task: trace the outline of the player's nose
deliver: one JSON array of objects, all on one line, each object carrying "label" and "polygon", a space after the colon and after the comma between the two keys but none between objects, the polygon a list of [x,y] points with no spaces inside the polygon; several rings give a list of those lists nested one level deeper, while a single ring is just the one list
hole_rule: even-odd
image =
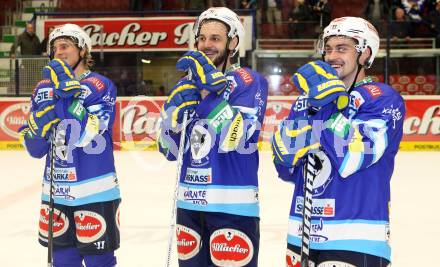
[{"label": "player's nose", "polygon": [[339,58],[340,54],[341,53],[337,53],[339,52],[335,50],[337,49],[330,49],[326,51],[325,52],[325,60],[326,62],[334,60]]},{"label": "player's nose", "polygon": [[212,42],[210,40],[206,39],[201,41],[200,41],[199,45],[200,45],[204,48],[208,48],[212,47]]},{"label": "player's nose", "polygon": [[60,50],[56,50],[54,54],[55,59],[56,58],[60,58],[63,54],[64,53]]}]

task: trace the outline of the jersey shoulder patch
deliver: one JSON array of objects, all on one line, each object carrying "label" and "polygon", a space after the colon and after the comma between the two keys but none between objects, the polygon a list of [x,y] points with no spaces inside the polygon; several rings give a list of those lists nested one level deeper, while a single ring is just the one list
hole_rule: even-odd
[{"label": "jersey shoulder patch", "polygon": [[383,94],[382,90],[378,85],[372,84],[366,84],[361,86],[362,88],[366,89],[366,90],[373,99],[374,99],[382,95]]},{"label": "jersey shoulder patch", "polygon": [[90,86],[97,90],[96,91],[100,92],[105,89],[105,82],[101,79],[99,77],[91,76],[93,77],[89,77],[81,81],[81,84],[85,84]]},{"label": "jersey shoulder patch", "polygon": [[248,85],[252,83],[254,79],[251,72],[245,68],[239,68],[235,70],[238,74],[238,75],[245,84]]}]

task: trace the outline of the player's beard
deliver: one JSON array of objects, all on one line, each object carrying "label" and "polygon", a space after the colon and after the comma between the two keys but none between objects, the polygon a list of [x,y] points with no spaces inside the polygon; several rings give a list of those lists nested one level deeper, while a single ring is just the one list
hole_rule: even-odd
[{"label": "player's beard", "polygon": [[[214,58],[213,63],[217,68],[220,67],[222,67],[224,63],[227,59],[228,54],[227,56],[226,50],[216,52],[218,53],[216,57]],[[203,51],[205,53],[212,50],[207,49]]]}]

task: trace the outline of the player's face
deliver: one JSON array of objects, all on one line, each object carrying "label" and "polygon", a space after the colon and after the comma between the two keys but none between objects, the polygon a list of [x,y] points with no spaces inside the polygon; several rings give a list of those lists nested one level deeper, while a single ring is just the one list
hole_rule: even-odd
[{"label": "player's face", "polygon": [[222,23],[217,21],[208,21],[203,24],[200,30],[199,37],[197,45],[197,49],[205,53],[211,60],[215,66],[220,67],[228,57],[226,54],[227,35],[227,30],[226,26]]},{"label": "player's face", "polygon": [[357,70],[357,61],[358,53],[354,47],[356,43],[352,38],[333,36],[328,39],[324,47],[325,53],[324,60],[328,63],[337,71],[339,78],[345,82],[353,82],[349,78],[353,78],[353,80]]},{"label": "player's face", "polygon": [[75,65],[78,62],[79,58],[79,50],[72,40],[60,38],[54,41],[53,49],[54,53],[54,58],[61,59],[67,62],[71,67]]}]

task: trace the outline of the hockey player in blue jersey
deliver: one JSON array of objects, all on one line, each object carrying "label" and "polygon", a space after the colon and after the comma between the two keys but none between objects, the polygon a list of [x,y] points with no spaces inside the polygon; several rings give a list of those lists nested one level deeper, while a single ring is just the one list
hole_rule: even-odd
[{"label": "hockey player in blue jersey", "polygon": [[[300,260],[303,229],[303,210],[310,207],[311,217],[311,224],[304,224],[309,230],[309,266],[325,267],[330,266],[384,267],[389,265],[391,257],[391,249],[389,243],[389,232],[390,182],[394,167],[394,161],[402,135],[402,128],[405,111],[404,101],[397,91],[386,84],[372,81],[364,72],[373,62],[379,48],[379,37],[375,28],[365,19],[354,17],[344,17],[333,20],[325,29],[320,44],[323,60],[311,62],[299,68],[293,77],[293,81],[302,93],[293,106],[288,118],[283,122],[275,133],[272,142],[274,162],[280,178],[295,184],[288,226],[287,266],[300,266]],[[305,176],[315,173],[311,189],[311,206],[307,207],[308,202],[304,202],[304,187]],[[307,174],[304,167],[308,163]]]},{"label": "hockey player in blue jersey", "polygon": [[[54,29],[49,38],[48,48],[51,60],[43,71],[43,80],[38,83],[31,98],[31,112],[27,124],[20,129],[21,140],[31,156],[38,158],[46,157],[43,182],[42,203],[39,226],[39,242],[46,247],[48,243],[48,229],[50,178],[54,184],[53,251],[53,266],[62,267],[82,267],[84,262],[86,267],[115,266],[117,261],[114,252],[119,246],[120,241],[119,230],[119,213],[120,193],[114,165],[112,131],[115,113],[116,88],[108,78],[89,70],[93,63],[91,55],[91,39],[78,25],[66,24]],[[52,155],[51,141],[54,140],[55,151]],[[50,135],[56,133],[55,139]]]},{"label": "hockey player in blue jersey", "polygon": [[[266,106],[267,94],[267,83],[264,77],[256,72],[240,66],[237,62],[239,48],[244,44],[244,28],[238,16],[226,7],[208,9],[201,14],[195,22],[194,30],[197,51],[188,51],[177,63],[177,68],[192,73],[179,81],[171,92],[163,107],[159,150],[170,160],[176,160],[180,135],[185,134],[188,144],[185,149],[177,199],[177,224],[176,228],[179,264],[180,267],[233,266],[257,266],[259,246],[259,209],[257,172],[259,162],[258,157],[257,144]],[[191,117],[185,133],[181,133],[180,125],[185,110],[190,110]]]}]

